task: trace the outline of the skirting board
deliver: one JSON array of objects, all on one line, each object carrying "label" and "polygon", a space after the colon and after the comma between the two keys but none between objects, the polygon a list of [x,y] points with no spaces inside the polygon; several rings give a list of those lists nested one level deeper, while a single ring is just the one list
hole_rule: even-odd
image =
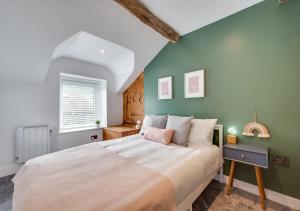
[{"label": "skirting board", "polygon": [[[287,206],[296,210],[300,210],[300,200],[283,194],[267,189],[265,189],[265,191],[267,199],[271,200],[280,204]],[[259,195],[257,186],[237,179],[234,179],[233,183],[233,187],[235,187],[250,193],[257,195]],[[222,183],[227,183],[228,179],[228,176],[224,175],[224,176],[222,179],[218,174],[214,179],[221,182]]]},{"label": "skirting board", "polygon": [[20,169],[21,165],[13,164],[9,165],[1,167],[0,168],[0,177],[3,177],[11,175],[16,174],[19,169]]}]

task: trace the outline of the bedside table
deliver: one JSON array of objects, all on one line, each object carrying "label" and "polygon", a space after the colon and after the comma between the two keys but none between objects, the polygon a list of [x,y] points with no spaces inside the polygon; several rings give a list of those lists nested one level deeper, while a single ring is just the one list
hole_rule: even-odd
[{"label": "bedside table", "polygon": [[230,170],[228,183],[226,189],[226,195],[229,195],[231,193],[233,181],[235,167],[235,163],[238,162],[248,164],[254,166],[260,198],[260,201],[262,209],[265,209],[265,203],[266,197],[263,185],[263,179],[261,173],[261,168],[268,168],[268,148],[254,145],[250,144],[239,143],[237,144],[225,144],[224,147],[224,158],[230,160],[231,160]]},{"label": "bedside table", "polygon": [[136,128],[136,125],[124,124],[123,125],[115,126],[114,126],[103,128],[103,140],[110,140],[124,137],[136,134],[138,134],[140,130]]}]

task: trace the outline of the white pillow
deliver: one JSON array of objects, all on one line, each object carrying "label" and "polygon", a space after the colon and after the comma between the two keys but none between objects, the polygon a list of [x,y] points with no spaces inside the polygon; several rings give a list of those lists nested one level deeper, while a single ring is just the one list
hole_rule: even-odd
[{"label": "white pillow", "polygon": [[191,122],[191,126],[188,143],[189,146],[208,146],[212,145],[213,139],[214,128],[215,128],[217,121],[217,119],[192,119]]},{"label": "white pillow", "polygon": [[146,129],[147,128],[152,126],[152,120],[151,115],[145,115],[143,122],[142,127],[140,131],[140,134],[143,135],[144,135],[144,133]]}]

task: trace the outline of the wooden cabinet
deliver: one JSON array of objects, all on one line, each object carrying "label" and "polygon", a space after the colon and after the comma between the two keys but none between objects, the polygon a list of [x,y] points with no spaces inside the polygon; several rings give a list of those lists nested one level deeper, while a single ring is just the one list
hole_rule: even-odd
[{"label": "wooden cabinet", "polygon": [[103,129],[103,140],[110,140],[132,135],[137,134],[139,133],[140,129],[138,129],[137,130],[136,125],[124,124],[125,125],[114,126],[108,127]]}]

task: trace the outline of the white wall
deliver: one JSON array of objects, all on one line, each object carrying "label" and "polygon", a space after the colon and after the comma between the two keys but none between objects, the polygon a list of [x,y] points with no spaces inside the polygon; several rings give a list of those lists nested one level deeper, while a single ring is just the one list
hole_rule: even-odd
[{"label": "white wall", "polygon": [[59,125],[59,73],[62,72],[90,77],[100,78],[107,80],[108,90],[108,124],[111,125],[122,123],[122,94],[116,94],[114,87],[114,79],[110,71],[103,67],[66,58],[52,61],[50,68],[45,84],[39,85],[11,82],[0,81],[0,156],[0,177],[15,170],[14,159],[14,139],[15,129],[20,126],[36,125],[43,124],[48,124],[55,128],[56,132],[51,145],[52,151],[55,151],[83,144],[90,142],[90,136],[96,134],[101,137],[101,132],[99,129],[80,132],[61,134],[57,134]]}]

